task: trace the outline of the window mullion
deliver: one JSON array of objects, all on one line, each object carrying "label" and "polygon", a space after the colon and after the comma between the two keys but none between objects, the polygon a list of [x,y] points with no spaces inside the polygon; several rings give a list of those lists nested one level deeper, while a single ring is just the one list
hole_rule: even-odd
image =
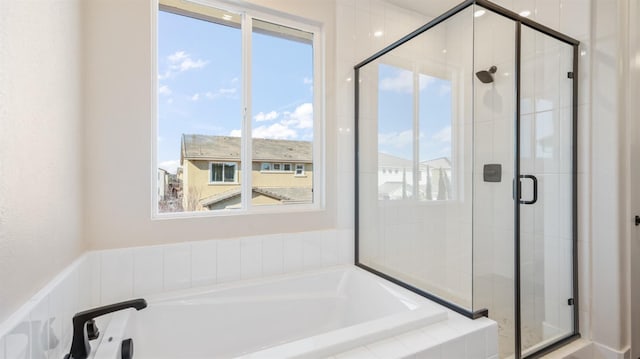
[{"label": "window mullion", "polygon": [[242,19],[242,67],[243,89],[243,110],[242,137],[241,141],[242,145],[241,158],[242,177],[241,180],[241,196],[243,210],[251,210],[252,187],[252,148],[251,97],[251,48],[252,18],[247,14],[243,12]]}]

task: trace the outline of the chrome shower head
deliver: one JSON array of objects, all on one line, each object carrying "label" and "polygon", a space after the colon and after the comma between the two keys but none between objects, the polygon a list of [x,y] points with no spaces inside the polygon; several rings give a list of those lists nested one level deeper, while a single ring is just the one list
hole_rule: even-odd
[{"label": "chrome shower head", "polygon": [[486,83],[491,83],[494,81],[493,74],[495,74],[497,70],[497,66],[491,66],[488,71],[484,70],[476,72],[476,75],[481,82]]}]

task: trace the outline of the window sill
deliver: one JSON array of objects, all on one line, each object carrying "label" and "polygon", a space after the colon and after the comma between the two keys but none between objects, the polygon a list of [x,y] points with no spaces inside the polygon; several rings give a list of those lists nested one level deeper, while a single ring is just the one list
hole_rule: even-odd
[{"label": "window sill", "polygon": [[306,175],[294,175],[294,177],[301,178],[305,178],[308,176]]},{"label": "window sill", "polygon": [[240,185],[240,183],[238,182],[209,182],[208,185],[216,186],[225,185]]}]

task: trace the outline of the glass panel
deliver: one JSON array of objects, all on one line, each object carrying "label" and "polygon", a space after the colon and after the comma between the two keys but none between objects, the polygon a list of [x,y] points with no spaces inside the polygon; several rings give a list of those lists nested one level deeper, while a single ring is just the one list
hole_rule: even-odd
[{"label": "glass panel", "polygon": [[280,164],[274,163],[268,168],[262,167],[262,171],[271,171],[271,173],[261,173],[259,162],[254,162],[252,177],[252,205],[279,205],[293,203],[312,203],[313,179],[313,164],[312,151],[314,124],[313,105],[313,34],[263,21],[254,19],[252,38],[252,114],[253,160],[290,161],[302,162],[307,169],[293,174],[280,171]]},{"label": "glass panel", "polygon": [[473,228],[474,236],[474,309],[488,308],[490,318],[499,323],[499,358],[506,358],[513,354],[515,349],[514,300],[514,201],[512,195],[512,186],[514,175],[514,151],[516,90],[515,71],[515,22],[488,10],[481,13],[482,7],[476,7],[474,61],[474,182],[474,214]]},{"label": "glass panel", "polygon": [[471,131],[472,87],[473,9],[469,7],[461,12],[369,64],[359,69],[359,258],[361,263],[468,310],[472,311],[471,272],[472,263],[471,200],[472,136]]},{"label": "glass panel", "polygon": [[[522,344],[523,353],[532,352],[573,333],[573,308],[569,303],[573,291],[572,274],[572,148],[573,136],[571,100],[572,96],[572,81],[566,74],[572,71],[573,50],[570,46],[523,25],[522,32],[522,65],[531,72],[522,78],[523,99],[529,106],[523,106],[521,125],[521,174],[534,176],[537,180],[537,203],[521,206],[520,220],[521,224]],[[529,179],[522,179],[522,196],[525,200],[533,198],[534,182]]]},{"label": "glass panel", "polygon": [[[240,193],[238,184],[223,184],[222,165],[210,168],[211,160],[232,162],[240,166],[240,129],[242,124],[240,95],[242,91],[239,80],[241,75],[241,36],[239,15],[205,6],[173,0],[162,0],[162,10],[158,15],[158,112],[157,164],[159,172],[164,171],[168,175],[160,177],[158,182],[159,198],[158,208],[160,213],[232,208],[240,207]],[[224,49],[224,56],[220,56],[220,49]],[[210,181],[222,184],[209,185]]]}]

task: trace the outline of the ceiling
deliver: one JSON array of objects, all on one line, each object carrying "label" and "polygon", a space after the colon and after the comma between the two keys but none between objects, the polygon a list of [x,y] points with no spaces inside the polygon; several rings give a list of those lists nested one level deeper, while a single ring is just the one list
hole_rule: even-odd
[{"label": "ceiling", "polygon": [[402,8],[420,13],[429,17],[435,17],[442,14],[448,10],[454,7],[462,2],[462,0],[386,0],[386,2],[393,4]]}]

